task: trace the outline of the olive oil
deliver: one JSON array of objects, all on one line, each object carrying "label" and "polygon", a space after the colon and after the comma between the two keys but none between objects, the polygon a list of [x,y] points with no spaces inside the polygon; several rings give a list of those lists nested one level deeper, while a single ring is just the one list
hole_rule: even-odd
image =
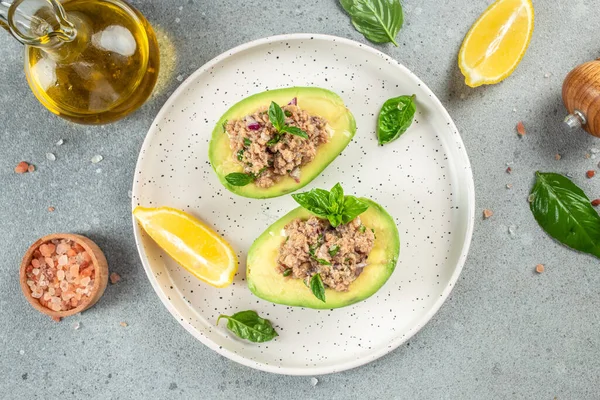
[{"label": "olive oil", "polygon": [[159,67],[159,49],[153,30],[147,21],[137,10],[120,0],[68,0],[60,3],[64,9],[66,20],[72,24],[77,32],[75,38],[69,41],[59,41],[56,45],[48,47],[27,46],[25,61],[26,75],[31,88],[41,103],[53,113],[77,123],[90,124],[103,124],[123,118],[141,106],[151,93],[157,80]]}]

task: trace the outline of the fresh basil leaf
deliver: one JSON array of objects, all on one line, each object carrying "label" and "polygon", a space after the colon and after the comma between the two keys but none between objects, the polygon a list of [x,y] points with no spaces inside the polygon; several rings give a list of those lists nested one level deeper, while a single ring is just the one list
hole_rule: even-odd
[{"label": "fresh basil leaf", "polygon": [[376,43],[385,43],[390,42],[397,46],[399,46],[395,39],[403,24],[403,11],[399,0],[339,0],[344,10],[351,16],[353,26],[369,40]]},{"label": "fresh basil leaf", "polygon": [[266,144],[267,146],[271,146],[277,144],[280,140],[282,136],[282,135],[276,133]]},{"label": "fresh basil leaf", "polygon": [[252,141],[248,138],[244,138],[243,140],[244,146],[249,147],[252,143]]},{"label": "fresh basil leaf", "polygon": [[340,248],[340,246],[336,244],[335,244],[331,246],[330,247],[328,251],[328,252],[331,257],[335,257],[335,255],[339,252]]},{"label": "fresh basil leaf", "polygon": [[279,105],[272,101],[268,112],[269,118],[276,131],[279,132],[282,130],[285,125],[285,117],[283,111]]},{"label": "fresh basil leaf", "polygon": [[251,183],[256,179],[253,175],[242,173],[231,173],[227,175],[226,174],[225,178],[228,183],[233,186],[245,186]]},{"label": "fresh basil leaf", "polygon": [[312,213],[323,218],[327,218],[332,226],[336,227],[343,223],[348,223],[368,208],[368,204],[360,200],[353,196],[344,196],[343,187],[338,183],[329,192],[322,189],[314,189],[308,192],[293,194],[292,197],[303,207]]},{"label": "fresh basil leaf", "polygon": [[321,278],[320,274],[316,273],[318,274],[313,275],[310,280],[310,288],[312,292],[315,296],[316,297],[323,302],[326,302],[325,295],[325,288]]},{"label": "fresh basil leaf", "polygon": [[283,276],[286,277],[292,274],[293,270],[290,268],[286,269],[283,273]]},{"label": "fresh basil leaf", "polygon": [[416,110],[415,95],[410,96],[402,96],[390,99],[385,102],[380,111],[378,119],[377,134],[379,144],[382,145],[393,141],[400,137],[412,124]]},{"label": "fresh basil leaf", "polygon": [[259,317],[256,312],[249,310],[236,313],[232,316],[222,315],[219,316],[216,323],[217,325],[222,318],[227,319],[227,328],[237,336],[255,343],[260,343],[269,341],[278,336],[277,332],[273,328],[270,321]]},{"label": "fresh basil leaf", "polygon": [[320,217],[326,218],[328,214],[328,203],[325,203],[324,199],[322,194],[313,190],[309,192],[302,193],[292,194],[292,198],[299,204],[304,208],[314,214]]},{"label": "fresh basil leaf", "polygon": [[342,186],[338,182],[331,190],[329,193],[330,212],[336,214],[340,214],[344,206],[344,192]]},{"label": "fresh basil leaf", "polygon": [[319,258],[315,258],[316,261],[321,265],[329,265],[330,267],[331,263],[324,259]]},{"label": "fresh basil leaf", "polygon": [[282,128],[282,132],[284,132],[297,136],[301,137],[305,139],[309,139],[309,138],[308,134],[299,128],[298,127],[290,126],[285,126]]},{"label": "fresh basil leaf", "polygon": [[349,196],[344,197],[344,204],[342,218],[342,224],[347,224],[348,223],[367,210],[369,208],[369,204],[359,199],[354,196]]},{"label": "fresh basil leaf", "polygon": [[600,217],[591,204],[589,199],[582,190],[566,177],[559,174],[536,172],[536,182],[533,187],[530,196],[533,200],[530,204],[530,208],[539,225],[553,238],[569,247],[582,252],[591,254],[600,258]]}]

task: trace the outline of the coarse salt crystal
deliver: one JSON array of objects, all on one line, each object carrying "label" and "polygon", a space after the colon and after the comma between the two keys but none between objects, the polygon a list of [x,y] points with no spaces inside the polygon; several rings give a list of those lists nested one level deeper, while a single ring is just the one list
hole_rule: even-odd
[{"label": "coarse salt crystal", "polygon": [[47,266],[51,268],[54,268],[55,265],[53,259],[50,257],[46,257],[44,260]]},{"label": "coarse salt crystal", "polygon": [[182,76],[184,75],[178,75],[176,79],[180,82],[182,82],[184,77]]},{"label": "coarse salt crystal", "polygon": [[80,327],[80,322],[76,322],[73,327],[73,329],[78,330]]},{"label": "coarse salt crystal", "polygon": [[52,153],[46,153],[46,156],[47,160],[51,161],[55,161],[56,160],[56,156]]},{"label": "coarse salt crystal", "polygon": [[46,301],[49,301],[52,296],[49,292],[47,292],[45,293],[44,294],[42,298]]},{"label": "coarse salt crystal", "polygon": [[[65,277],[65,271],[63,270],[58,270],[57,273],[57,277],[59,280],[60,281],[64,281]],[[62,287],[61,288],[62,290]]]},{"label": "coarse salt crystal", "polygon": [[33,275],[38,276],[40,272],[41,271],[37,268],[34,268],[32,271]]},{"label": "coarse salt crystal", "polygon": [[69,270],[70,274],[73,278],[75,278],[79,276],[79,266],[77,265],[72,265]]},{"label": "coarse salt crystal", "polygon": [[34,285],[34,281],[32,280],[28,280],[27,283],[28,286],[31,287]]},{"label": "coarse salt crystal", "polygon": [[57,146],[61,146],[64,142],[64,141],[63,139],[59,139],[56,143]]},{"label": "coarse salt crystal", "polygon": [[58,258],[58,265],[60,266],[64,266],[68,264],[68,257],[64,254]]},{"label": "coarse salt crystal", "polygon": [[176,18],[175,21],[177,23],[179,23],[181,21],[180,18]]},{"label": "coarse salt crystal", "polygon": [[67,253],[67,252],[70,248],[70,246],[68,244],[64,243],[59,243],[56,248],[56,250],[57,254],[61,255]]},{"label": "coarse salt crystal", "polygon": [[91,279],[90,277],[85,277],[81,279],[80,284],[83,286],[87,286],[89,283]]},{"label": "coarse salt crystal", "polygon": [[94,164],[96,164],[102,161],[103,159],[104,158],[100,155],[96,155],[91,158],[91,162]]},{"label": "coarse salt crystal", "polygon": [[59,285],[61,290],[66,292],[69,288],[69,285],[67,281],[66,280],[62,280]]},{"label": "coarse salt crystal", "polygon": [[311,384],[313,387],[317,385],[318,383],[318,379],[314,377],[312,377],[310,381],[311,381]]},{"label": "coarse salt crystal", "polygon": [[55,290],[54,287],[50,287],[47,293],[48,293],[52,296],[56,295],[55,294]]},{"label": "coarse salt crystal", "polygon": [[103,171],[101,170],[103,169],[99,168],[97,170],[96,168],[96,173],[99,174]]},{"label": "coarse salt crystal", "polygon": [[25,351],[24,350],[20,350],[19,353],[20,355],[24,355],[25,353]]}]

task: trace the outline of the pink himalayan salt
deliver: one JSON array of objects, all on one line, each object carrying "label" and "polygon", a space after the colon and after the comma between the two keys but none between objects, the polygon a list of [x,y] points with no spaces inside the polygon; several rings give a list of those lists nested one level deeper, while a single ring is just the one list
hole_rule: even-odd
[{"label": "pink himalayan salt", "polygon": [[27,284],[32,292],[32,297],[37,298],[42,305],[56,311],[65,311],[77,307],[83,298],[90,295],[94,284],[93,276],[95,272],[91,257],[82,246],[68,240],[62,239],[43,244],[35,251],[31,264],[26,268]]}]

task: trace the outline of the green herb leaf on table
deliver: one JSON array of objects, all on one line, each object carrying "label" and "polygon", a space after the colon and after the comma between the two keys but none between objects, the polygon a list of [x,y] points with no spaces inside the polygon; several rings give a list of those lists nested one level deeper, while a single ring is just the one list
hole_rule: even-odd
[{"label": "green herb leaf on table", "polygon": [[382,145],[389,143],[399,138],[412,124],[416,110],[415,95],[410,96],[402,96],[390,99],[385,102],[380,111],[378,119],[377,134],[379,144]]},{"label": "green herb leaf on table", "polygon": [[289,126],[284,126],[282,130],[280,131],[287,133],[304,138],[305,139],[309,139],[309,137],[306,132],[297,127]]},{"label": "green herb leaf on table", "polygon": [[530,195],[531,201],[530,208],[539,225],[552,237],[565,245],[581,252],[588,253],[600,258],[600,217],[591,204],[589,199],[581,189],[574,184],[571,180],[560,174],[536,172],[536,180]]},{"label": "green herb leaf on table", "polygon": [[283,111],[279,105],[274,102],[271,102],[268,113],[270,121],[274,127],[277,132],[280,132],[285,125],[285,117]]},{"label": "green herb leaf on table", "polygon": [[369,40],[376,43],[385,43],[392,42],[397,48],[398,44],[395,39],[403,24],[403,11],[399,0],[340,0],[340,4],[349,15],[356,30],[363,34]]},{"label": "green herb leaf on table", "polygon": [[368,209],[368,204],[353,196],[345,196],[341,186],[339,183],[334,186],[330,192],[322,189],[313,189],[308,192],[291,194],[295,201],[310,212],[319,217],[328,219],[331,225],[335,227],[349,222]]},{"label": "green herb leaf on table", "polygon": [[249,174],[241,173],[231,173],[227,175],[226,174],[225,178],[228,183],[233,186],[245,186],[255,181],[255,176]]},{"label": "green herb leaf on table", "polygon": [[312,292],[315,296],[316,297],[323,302],[326,302],[325,293],[325,288],[321,278],[320,274],[317,273],[310,278],[310,288]]},{"label": "green herb leaf on table", "polygon": [[273,328],[270,321],[259,317],[256,312],[249,310],[238,312],[231,316],[223,315],[219,316],[216,323],[217,325],[222,318],[227,320],[227,328],[237,336],[255,343],[260,343],[269,341],[278,336],[277,332]]}]

